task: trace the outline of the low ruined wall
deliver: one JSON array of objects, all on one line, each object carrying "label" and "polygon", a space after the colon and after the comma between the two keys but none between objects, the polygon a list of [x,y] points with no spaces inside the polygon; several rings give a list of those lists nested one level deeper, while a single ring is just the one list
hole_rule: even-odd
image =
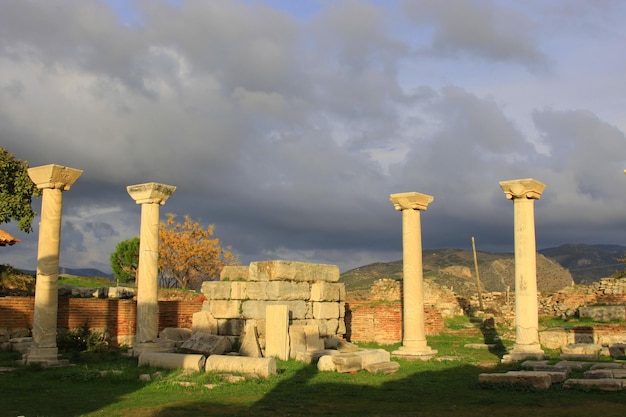
[{"label": "low ruined wall", "polygon": [[[69,329],[78,328],[87,324],[90,329],[107,331],[113,344],[124,344],[134,336],[136,327],[136,302],[132,300],[69,298],[59,297],[58,304],[57,327],[61,329]],[[34,306],[34,297],[0,297],[0,329],[9,330],[3,334],[11,334],[10,329],[31,329],[33,324]],[[193,314],[202,308],[202,301],[159,301],[159,331],[167,327],[180,327],[191,328]]]},{"label": "low ruined wall", "polygon": [[[346,305],[346,339],[350,341],[363,342],[374,342],[382,344],[390,344],[401,342],[403,329],[402,318],[402,301],[383,301],[347,300]],[[430,306],[425,306],[425,331],[426,335],[440,333],[444,327],[443,317],[439,310]]]},{"label": "low ruined wall", "polygon": [[247,322],[252,322],[256,327],[262,348],[264,344],[266,323],[265,316],[267,305],[287,305],[289,310],[289,325],[317,325],[321,338],[342,337],[346,333],[345,320],[345,288],[343,283],[339,283],[339,268],[334,265],[316,264],[301,262],[279,261],[252,262],[249,266],[228,266],[223,269],[220,281],[208,281],[203,283],[202,292],[206,299],[201,310],[205,313],[201,321],[208,323],[209,329],[217,329],[217,334],[225,336],[240,336]]}]

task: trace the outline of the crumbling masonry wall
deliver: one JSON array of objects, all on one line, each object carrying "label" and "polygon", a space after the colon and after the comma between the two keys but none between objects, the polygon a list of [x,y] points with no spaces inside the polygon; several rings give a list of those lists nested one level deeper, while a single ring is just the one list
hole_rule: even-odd
[{"label": "crumbling masonry wall", "polygon": [[204,330],[218,335],[240,337],[247,322],[256,325],[260,346],[264,350],[266,328],[272,324],[266,322],[266,306],[271,305],[287,305],[289,310],[289,325],[318,325],[320,337],[327,339],[335,337],[342,338],[346,332],[345,321],[345,288],[343,283],[338,283],[340,276],[338,267],[334,265],[318,264],[275,260],[269,261],[252,262],[249,266],[226,266],[221,273],[220,281],[207,281],[202,284],[202,293],[207,299],[203,304],[202,311],[194,316],[194,330]]}]

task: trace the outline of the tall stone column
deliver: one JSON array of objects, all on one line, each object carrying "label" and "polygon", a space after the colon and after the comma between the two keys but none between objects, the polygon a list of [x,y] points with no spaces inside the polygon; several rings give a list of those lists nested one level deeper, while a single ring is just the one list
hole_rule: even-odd
[{"label": "tall stone column", "polygon": [[545,355],[539,343],[538,326],[538,310],[536,264],[537,255],[536,247],[534,211],[534,200],[539,199],[546,185],[532,178],[504,181],[499,183],[507,198],[513,200],[514,210],[514,238],[515,260],[515,308],[516,340],[513,348],[501,361],[506,362],[520,361],[527,359],[543,359]]},{"label": "tall stone column", "polygon": [[28,169],[28,175],[38,188],[42,190],[42,203],[38,245],[36,282],[35,287],[35,304],[32,334],[33,338],[32,346],[24,358],[26,364],[35,363],[40,363],[46,366],[59,365],[58,350],[56,342],[58,307],[58,283],[59,261],[63,197],[63,191],[69,190],[82,173],[82,170],[52,164]]},{"label": "tall stone column", "polygon": [[428,360],[436,355],[437,351],[430,348],[427,344],[425,334],[422,251],[420,211],[427,209],[428,204],[435,199],[431,196],[415,192],[391,194],[390,199],[396,210],[402,211],[403,261],[403,337],[402,346],[391,354],[395,357],[410,360]]},{"label": "tall stone column", "polygon": [[146,183],[137,185],[128,186],[127,190],[129,194],[141,207],[140,241],[137,282],[137,322],[136,339],[134,344],[133,351],[137,355],[145,350],[161,350],[162,346],[158,342],[158,320],[159,316],[158,299],[158,270],[159,218],[160,205],[164,204],[177,187],[156,183]]}]

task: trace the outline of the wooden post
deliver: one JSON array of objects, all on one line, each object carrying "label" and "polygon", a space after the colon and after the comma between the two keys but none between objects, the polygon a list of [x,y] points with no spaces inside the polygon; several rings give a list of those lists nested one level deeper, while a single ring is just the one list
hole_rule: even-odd
[{"label": "wooden post", "polygon": [[481,286],[480,282],[478,265],[477,258],[477,254],[475,244],[475,240],[473,236],[472,238],[472,244],[474,260],[476,279],[477,290],[479,303],[479,308],[482,312],[483,310],[483,306],[481,290]]}]

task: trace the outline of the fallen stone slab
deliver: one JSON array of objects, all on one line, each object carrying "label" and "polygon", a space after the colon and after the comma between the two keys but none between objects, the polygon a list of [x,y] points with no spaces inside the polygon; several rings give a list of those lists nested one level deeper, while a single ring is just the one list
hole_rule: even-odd
[{"label": "fallen stone slab", "polygon": [[212,355],[206,359],[205,368],[206,372],[229,372],[243,374],[255,374],[261,377],[266,378],[277,373],[276,362],[273,357],[263,358],[258,358],[238,356],[220,355]]},{"label": "fallen stone slab", "polygon": [[187,370],[200,371],[204,369],[206,358],[204,355],[198,354],[189,354],[167,353],[160,352],[144,351],[138,356],[138,366],[149,366],[167,369],[183,369]]},{"label": "fallen stone slab", "polygon": [[383,362],[367,364],[362,367],[370,373],[375,374],[392,374],[396,372],[400,369],[400,365],[398,362],[391,361],[387,362]]},{"label": "fallen stone slab", "polygon": [[550,374],[545,372],[525,371],[512,371],[505,373],[483,373],[479,375],[479,383],[484,384],[508,384],[524,386],[530,386],[537,389],[548,389],[552,384],[552,378]]},{"label": "fallen stone slab", "polygon": [[603,379],[568,379],[563,385],[564,388],[570,389],[580,387],[585,388],[589,388],[606,391],[618,391],[623,390],[623,381],[618,379],[605,378]]},{"label": "fallen stone slab", "polygon": [[389,362],[391,357],[390,353],[383,349],[369,349],[365,350],[361,350],[353,353],[361,357],[361,369],[366,365],[374,363],[385,362]]},{"label": "fallen stone slab", "polygon": [[597,363],[591,366],[590,370],[605,369],[626,369],[626,368],[625,364],[621,363],[611,362],[608,362],[604,363]]},{"label": "fallen stone slab", "polygon": [[355,352],[359,351],[360,349],[358,346],[343,339],[339,339],[337,343],[337,350],[342,353]]},{"label": "fallen stone slab", "polygon": [[202,354],[207,356],[212,355],[220,355],[231,350],[232,348],[232,344],[229,338],[222,336],[200,332],[194,332],[189,339],[180,346],[181,351],[189,353],[195,353]]},{"label": "fallen stone slab", "polygon": [[580,370],[585,369],[590,367],[595,364],[591,362],[579,361],[572,361],[564,360],[555,364],[555,366],[563,368],[568,368],[574,370]]},{"label": "fallen stone slab", "polygon": [[476,343],[469,343],[464,345],[465,348],[481,350],[485,350],[494,349],[496,348],[496,344]]},{"label": "fallen stone slab", "polygon": [[525,368],[533,368],[537,366],[544,366],[549,364],[549,360],[527,360],[523,362],[522,361],[521,366]]},{"label": "fallen stone slab", "polygon": [[342,373],[348,373],[358,371],[362,369],[362,356],[355,353],[347,353],[345,354],[331,356],[332,360],[335,365],[336,371]]},{"label": "fallen stone slab", "polygon": [[600,356],[599,351],[598,353],[592,354],[567,354],[561,353],[560,355],[560,359],[564,360],[575,361],[589,361],[598,360]]},{"label": "fallen stone slab", "polygon": [[613,378],[613,374],[611,370],[605,369],[598,369],[594,370],[589,370],[584,372],[584,378],[587,379],[598,379]]},{"label": "fallen stone slab", "polygon": [[621,343],[619,344],[615,344],[608,347],[609,353],[610,356],[614,358],[618,358],[626,356],[626,344]]}]

